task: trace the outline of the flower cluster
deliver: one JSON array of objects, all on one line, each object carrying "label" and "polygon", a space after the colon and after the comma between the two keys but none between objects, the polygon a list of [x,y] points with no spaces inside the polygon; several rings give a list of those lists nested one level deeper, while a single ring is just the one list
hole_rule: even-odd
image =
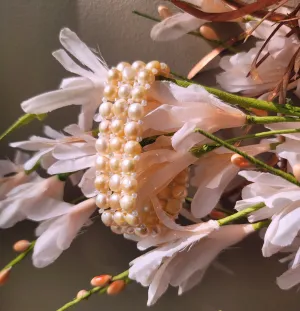
[{"label": "flower cluster", "polygon": [[[172,3],[187,11],[173,15],[167,7],[159,7],[162,20],[152,28],[151,35],[154,40],[174,40],[187,33],[203,37],[221,45],[221,51],[232,48],[213,34],[214,39],[203,28],[205,20],[223,19],[240,23],[243,33],[235,43],[251,34],[259,39],[255,47],[246,52],[224,56],[219,63],[224,71],[215,78],[223,90],[203,86],[172,73],[165,63],[157,61],[120,62],[116,67],[109,68],[101,57],[93,52],[69,29],[65,28],[60,31],[60,41],[64,49],[57,50],[52,54],[66,70],[76,75],[61,82],[59,89],[42,94],[20,103],[25,113],[5,134],[34,118],[60,108],[72,105],[80,106],[78,123],[66,126],[61,133],[45,125],[44,134],[48,137],[31,136],[28,140],[10,143],[11,147],[26,150],[29,154],[17,151],[15,161],[0,160],[0,228],[8,228],[25,219],[37,222],[36,241],[21,240],[14,245],[14,251],[22,253],[0,272],[0,285],[6,282],[13,267],[32,251],[33,264],[40,268],[51,264],[68,248],[82,229],[92,224],[93,215],[99,212],[103,224],[111,228],[112,232],[136,242],[140,251],[151,250],[130,262],[129,270],[117,276],[101,275],[91,279],[92,290],[81,290],[75,299],[58,310],[63,311],[97,292],[113,295],[119,293],[132,279],[149,288],[148,305],[153,305],[170,286],[178,287],[179,296],[202,281],[208,267],[221,265],[215,261],[221,251],[241,241],[253,232],[264,228],[262,254],[267,257],[279,252],[292,253],[282,261],[293,260],[289,270],[276,279],[280,288],[289,289],[300,282],[299,266],[300,194],[300,149],[297,144],[300,138],[300,108],[285,97],[290,89],[299,97],[300,84],[299,73],[300,56],[298,23],[300,6],[280,7],[267,11],[267,7],[277,1],[265,1],[265,8],[261,3],[245,5],[240,8],[223,1],[176,1]],[[69,203],[64,200],[65,183],[69,180],[81,189],[83,196]],[[255,128],[256,123],[265,126],[261,132]],[[184,226],[181,218],[185,218],[191,223]],[[279,28],[272,21],[280,17]],[[44,179],[38,174],[42,171],[49,176]],[[254,16],[243,16],[242,11],[248,12]],[[242,95],[226,93],[239,91]],[[258,17],[264,12],[265,18]]]}]

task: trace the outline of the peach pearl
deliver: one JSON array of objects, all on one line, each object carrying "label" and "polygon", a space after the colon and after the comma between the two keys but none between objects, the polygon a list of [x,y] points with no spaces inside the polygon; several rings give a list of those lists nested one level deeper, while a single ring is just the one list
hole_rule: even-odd
[{"label": "peach pearl", "polygon": [[131,226],[135,226],[139,224],[139,220],[138,216],[128,213],[124,216],[126,223],[127,221],[127,224]]},{"label": "peach pearl", "polygon": [[131,121],[126,124],[124,128],[124,133],[127,138],[133,140],[140,136],[141,136],[142,132],[142,128],[140,124],[134,121]]},{"label": "peach pearl", "polygon": [[114,133],[115,135],[119,135],[119,136],[123,135],[124,123],[124,121],[122,120],[116,119],[111,122],[111,128],[110,126],[112,133]]},{"label": "peach pearl", "polygon": [[188,179],[188,173],[187,171],[183,171],[181,172],[175,177],[174,182],[178,183],[179,184],[183,184],[183,185],[187,183]]},{"label": "peach pearl", "polygon": [[119,158],[115,157],[114,157],[109,160],[109,166],[112,172],[116,173],[120,171],[121,167],[121,160]]},{"label": "peach pearl", "polygon": [[144,114],[144,107],[140,104],[138,103],[134,103],[130,105],[128,109],[128,117],[134,121],[137,121],[143,118]]},{"label": "peach pearl", "polygon": [[125,212],[130,212],[135,208],[136,200],[133,196],[129,195],[125,195],[121,197],[120,203],[122,210],[127,211]]},{"label": "peach pearl", "polygon": [[100,105],[99,110],[100,115],[104,118],[111,118],[112,116],[112,108],[113,104],[110,102],[105,102]]},{"label": "peach pearl", "polygon": [[95,145],[97,152],[102,153],[108,153],[109,151],[109,143],[107,139],[103,137],[99,137],[96,142],[96,145]]},{"label": "peach pearl", "polygon": [[179,200],[173,199],[171,200],[169,200],[165,208],[164,209],[167,213],[173,216],[178,214],[182,206],[181,202]]},{"label": "peach pearl", "polygon": [[125,99],[118,99],[113,105],[112,110],[115,116],[120,117],[120,116],[123,117],[127,109],[128,105]]},{"label": "peach pearl", "polygon": [[108,158],[105,157],[100,155],[101,156],[97,156],[95,166],[96,166],[96,170],[98,171],[107,172],[109,168],[109,162]]},{"label": "peach pearl", "polygon": [[96,189],[96,190],[101,191],[103,192],[108,190],[108,183],[109,179],[108,175],[104,174],[99,174],[101,175],[96,176],[94,184]]},{"label": "peach pearl", "polygon": [[119,192],[121,189],[121,176],[119,174],[115,174],[111,176],[109,182],[109,187],[112,191],[117,192]]},{"label": "peach pearl", "polygon": [[140,144],[136,141],[131,140],[126,143],[124,147],[124,152],[129,155],[133,156],[138,155],[142,152],[142,148]]},{"label": "peach pearl", "polygon": [[170,74],[170,69],[168,65],[164,63],[161,63],[161,73],[167,76]]},{"label": "peach pearl", "polygon": [[120,98],[125,99],[129,98],[131,95],[132,88],[131,85],[127,84],[123,84],[123,85],[119,87],[118,94]]},{"label": "peach pearl", "polygon": [[113,232],[117,234],[123,234],[123,232],[122,227],[114,225],[113,225],[110,227],[112,231]]},{"label": "peach pearl", "polygon": [[136,61],[132,64],[132,68],[137,71],[139,71],[145,68],[146,64],[142,61]]},{"label": "peach pearl", "polygon": [[127,67],[130,67],[131,66],[130,63],[126,62],[120,62],[117,66],[116,68],[121,72]]},{"label": "peach pearl", "polygon": [[172,195],[170,187],[167,187],[163,189],[163,190],[159,192],[157,196],[158,196],[159,199],[169,199]]},{"label": "peach pearl", "polygon": [[117,86],[113,85],[106,85],[104,89],[104,93],[103,91],[104,96],[107,100],[114,101],[117,96],[118,92],[118,90]]},{"label": "peach pearl", "polygon": [[158,74],[160,72],[161,68],[160,62],[158,61],[149,61],[151,62],[147,63],[146,68],[147,69],[151,71],[153,72],[151,73]]},{"label": "peach pearl", "polygon": [[96,203],[97,207],[103,209],[107,209],[108,207],[108,199],[106,195],[102,193],[99,193],[96,198]]},{"label": "peach pearl", "polygon": [[100,122],[99,127],[99,132],[103,134],[107,134],[107,136],[110,132],[110,121],[106,120],[104,120]]},{"label": "peach pearl", "polygon": [[177,185],[172,188],[172,194],[175,199],[182,199],[186,197],[187,195],[187,190],[185,186]]},{"label": "peach pearl", "polygon": [[138,184],[136,179],[135,178],[130,176],[127,176],[123,178],[121,184],[122,190],[126,192],[127,193],[132,193],[137,191]]},{"label": "peach pearl", "polygon": [[145,227],[138,227],[136,228],[135,228],[134,232],[137,236],[142,237],[146,237],[149,233],[148,229]]},{"label": "peach pearl", "polygon": [[120,195],[118,193],[114,193],[110,196],[109,201],[109,205],[111,208],[115,210],[120,209]]},{"label": "peach pearl", "polygon": [[116,84],[122,79],[122,75],[120,71],[118,69],[114,68],[113,68],[108,71],[107,80],[112,83],[115,84]]},{"label": "peach pearl", "polygon": [[107,226],[111,226],[113,222],[113,216],[111,212],[110,211],[106,211],[101,214],[101,219],[104,225]]},{"label": "peach pearl", "polygon": [[113,152],[118,153],[122,152],[123,146],[125,141],[122,138],[118,137],[114,137],[110,139],[110,150]]},{"label": "peach pearl", "polygon": [[116,224],[120,226],[122,226],[126,224],[126,221],[125,221],[123,213],[119,211],[118,211],[114,213],[113,219]]},{"label": "peach pearl", "polygon": [[147,91],[146,91],[145,87],[141,86],[135,86],[132,90],[131,94],[132,98],[133,101],[137,102],[141,102],[141,101],[146,99],[147,95]]},{"label": "peach pearl", "polygon": [[123,80],[127,82],[132,83],[134,81],[136,73],[135,69],[131,67],[128,67],[124,68],[122,72]]},{"label": "peach pearl", "polygon": [[121,164],[121,169],[123,173],[130,173],[135,172],[136,168],[136,162],[135,160],[131,158],[126,158],[128,159],[124,159]]},{"label": "peach pearl", "polygon": [[144,84],[144,85],[148,84],[152,84],[155,80],[155,76],[152,71],[147,69],[144,69],[138,72],[137,79],[140,84]]}]

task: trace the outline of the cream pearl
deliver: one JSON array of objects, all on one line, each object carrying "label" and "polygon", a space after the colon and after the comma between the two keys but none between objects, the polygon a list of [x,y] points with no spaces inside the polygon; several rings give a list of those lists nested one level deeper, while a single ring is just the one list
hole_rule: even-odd
[{"label": "cream pearl", "polygon": [[160,63],[161,67],[161,73],[164,75],[168,76],[170,73],[170,68],[167,64],[163,63]]},{"label": "cream pearl", "polygon": [[134,159],[130,158],[127,158],[123,160],[121,164],[121,169],[123,173],[131,173],[136,171],[136,161]]},{"label": "cream pearl", "polygon": [[159,192],[157,196],[158,196],[159,199],[170,199],[168,198],[172,197],[172,193],[170,187],[167,187],[165,188],[161,191]]},{"label": "cream pearl", "polygon": [[131,85],[127,84],[123,84],[123,85],[119,87],[118,94],[120,98],[126,99],[130,97],[132,89]]},{"label": "cream pearl", "polygon": [[108,135],[110,132],[110,121],[106,120],[104,120],[100,122],[99,127],[99,131],[100,133]]},{"label": "cream pearl", "polygon": [[167,200],[159,199],[159,203],[162,209],[163,208],[164,209],[167,205],[168,201]]},{"label": "cream pearl", "polygon": [[148,217],[146,217],[144,221],[145,223],[146,224],[150,226],[153,226],[157,224],[158,223],[158,219],[156,215],[154,214],[149,215]]},{"label": "cream pearl", "polygon": [[99,137],[96,142],[96,145],[95,145],[97,152],[102,153],[108,153],[109,151],[109,143],[107,139],[103,137]]},{"label": "cream pearl", "polygon": [[155,80],[155,76],[152,71],[147,69],[144,69],[138,72],[137,79],[140,84],[144,84],[144,85],[148,84],[152,84]]},{"label": "cream pearl", "polygon": [[174,182],[175,182],[179,184],[185,185],[187,183],[188,179],[188,173],[186,170],[181,172],[175,177]]},{"label": "cream pearl", "polygon": [[111,227],[111,231],[117,234],[123,234],[123,230],[122,227],[114,225],[112,226]]},{"label": "cream pearl", "polygon": [[127,142],[124,147],[124,152],[129,155],[133,156],[138,155],[142,152],[142,148],[140,144],[136,141],[131,140]]},{"label": "cream pearl", "polygon": [[132,68],[137,71],[139,71],[145,68],[146,64],[142,61],[136,61],[132,63]]},{"label": "cream pearl", "polygon": [[161,68],[160,62],[158,61],[152,61],[148,63],[147,62],[146,69],[147,69],[151,71],[155,74],[158,74],[160,72]]},{"label": "cream pearl", "polygon": [[116,224],[120,226],[122,226],[126,224],[126,221],[125,221],[123,213],[119,211],[118,211],[114,213],[113,219]]},{"label": "cream pearl", "polygon": [[114,101],[117,96],[118,92],[118,90],[117,86],[113,85],[106,85],[104,89],[104,92],[103,93],[105,98],[108,100]]},{"label": "cream pearl", "polygon": [[109,207],[115,210],[120,209],[120,195],[118,193],[114,193],[110,196],[109,201]]},{"label": "cream pearl", "polygon": [[132,193],[137,191],[138,184],[137,181],[134,177],[130,176],[124,176],[121,182],[121,186],[122,190],[126,192],[127,193]]},{"label": "cream pearl", "polygon": [[127,109],[128,105],[125,99],[118,99],[113,105],[112,110],[115,116],[119,117],[124,115]]},{"label": "cream pearl", "polygon": [[126,62],[120,62],[117,66],[116,68],[121,72],[127,67],[130,67],[131,66],[130,63]]},{"label": "cream pearl", "polygon": [[128,67],[124,68],[122,72],[123,80],[127,82],[132,83],[134,81],[136,73],[135,69],[131,67]]},{"label": "cream pearl", "polygon": [[144,114],[144,107],[140,104],[138,103],[134,103],[130,105],[128,109],[128,117],[134,121],[137,121],[143,118]]},{"label": "cream pearl", "polygon": [[95,166],[97,171],[107,172],[109,168],[109,162],[108,158],[107,158],[103,156],[99,155],[98,157],[97,155]]},{"label": "cream pearl", "polygon": [[172,200],[169,200],[165,208],[164,209],[167,213],[173,216],[178,215],[182,206],[182,203],[178,200],[174,199],[170,199]]},{"label": "cream pearl", "polygon": [[121,189],[121,176],[119,174],[115,174],[111,176],[109,182],[109,187],[112,191],[117,192],[119,192]]},{"label": "cream pearl", "polygon": [[113,222],[113,216],[111,212],[107,211],[103,212],[101,215],[101,219],[104,225],[107,226],[111,226]]},{"label": "cream pearl", "polygon": [[111,170],[111,171],[115,173],[120,171],[121,169],[121,160],[119,158],[115,157],[114,157],[109,160],[109,166]]},{"label": "cream pearl", "polygon": [[178,199],[182,199],[186,197],[187,195],[187,190],[185,186],[177,185],[172,188],[172,194],[174,198]]},{"label": "cream pearl", "polygon": [[125,142],[122,138],[118,137],[114,137],[110,139],[110,150],[113,152],[117,153],[121,153],[123,149],[123,146]]},{"label": "cream pearl", "polygon": [[106,195],[102,193],[99,193],[96,198],[96,203],[97,207],[103,209],[107,209],[108,207],[108,199]]},{"label": "cream pearl", "polygon": [[134,231],[136,235],[140,237],[144,237],[148,236],[149,232],[149,230],[145,227],[136,227]]},{"label": "cream pearl", "polygon": [[108,71],[107,80],[110,82],[114,84],[116,84],[122,79],[122,75],[120,71],[116,68],[113,68]]},{"label": "cream pearl", "polygon": [[145,88],[146,87],[140,86],[135,86],[132,90],[131,94],[132,98],[133,101],[138,102],[138,103],[144,101],[142,100],[146,100],[147,95],[147,92]]},{"label": "cream pearl", "polygon": [[107,118],[107,119],[112,117],[112,108],[113,104],[110,102],[105,102],[101,104],[99,108],[99,112],[100,114],[103,118]]},{"label": "cream pearl", "polygon": [[128,213],[124,216],[126,222],[127,222],[128,225],[133,226],[137,226],[139,224],[139,220],[138,216]]},{"label": "cream pearl", "polygon": [[116,135],[120,135],[119,136],[123,135],[124,123],[124,121],[119,119],[118,119],[111,121],[111,125],[110,128],[112,132]]},{"label": "cream pearl", "polygon": [[121,209],[127,212],[131,212],[135,207],[136,202],[136,198],[130,195],[126,195],[122,196],[122,197],[120,201]]},{"label": "cream pearl", "polygon": [[136,139],[138,137],[140,137],[142,133],[142,128],[140,124],[134,121],[131,121],[126,124],[124,128],[124,133],[128,140],[129,139],[133,140]]},{"label": "cream pearl", "polygon": [[108,175],[104,174],[99,174],[101,175],[96,176],[94,183],[96,190],[101,191],[103,192],[108,190],[108,183],[109,179]]}]

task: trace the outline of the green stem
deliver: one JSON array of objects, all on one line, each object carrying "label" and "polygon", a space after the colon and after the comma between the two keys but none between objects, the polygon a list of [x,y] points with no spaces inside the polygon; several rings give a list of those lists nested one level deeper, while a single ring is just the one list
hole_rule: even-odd
[{"label": "green stem", "polygon": [[259,203],[255,205],[245,209],[236,213],[226,217],[218,220],[219,225],[222,226],[226,225],[232,222],[241,218],[247,217],[249,214],[265,206],[265,204],[263,203]]},{"label": "green stem", "polygon": [[291,122],[299,122],[300,120],[299,118],[292,117],[278,116],[266,116],[262,117],[247,115],[246,118],[246,124],[250,125],[257,124],[268,124],[272,123]]},{"label": "green stem", "polygon": [[226,102],[246,109],[250,108],[254,108],[263,110],[271,112],[281,113],[282,114],[296,116],[300,116],[300,108],[293,106],[290,104],[279,105],[272,102],[270,102],[253,98],[240,96],[222,91],[218,89],[201,85],[190,80],[184,79],[180,76],[181,80],[176,79],[172,79],[164,77],[161,77],[161,80],[165,80],[170,81],[182,87],[187,87],[190,85],[200,85],[210,93],[216,96],[220,99]]},{"label": "green stem", "polygon": [[4,270],[12,267],[21,262],[33,249],[36,241],[32,241],[30,245],[27,250],[21,253],[14,259],[5,266],[2,270]]},{"label": "green stem", "polygon": [[252,226],[253,227],[255,231],[257,231],[265,227],[269,226],[269,225],[271,222],[271,220],[264,220],[266,221],[262,221],[255,223],[253,223]]},{"label": "green stem", "polygon": [[[104,287],[95,287],[88,291],[86,294],[79,298],[75,298],[75,299],[69,302],[62,307],[57,310],[58,311],[62,311],[67,310],[67,309],[88,298],[93,294],[97,293],[101,294],[106,293],[107,289],[110,286],[106,286]],[[124,280],[127,283],[131,280],[128,278],[129,270],[127,270],[112,278],[112,281],[120,280]]]},{"label": "green stem", "polygon": [[300,186],[300,184],[295,177],[278,169],[274,168],[259,160],[254,157],[251,156],[237,148],[231,145],[225,141],[215,136],[200,129],[198,129],[195,131],[214,141],[219,144],[236,153],[240,155],[254,165],[259,168],[265,169],[267,171],[275,175],[279,176],[288,181],[298,186]]},{"label": "green stem", "polygon": [[24,115],[18,118],[18,120],[13,123],[5,132],[0,135],[0,140],[1,140],[6,136],[15,130],[27,124],[28,124],[35,119],[37,119],[41,121],[44,120],[47,115],[48,114],[24,114]]},{"label": "green stem", "polygon": [[[300,133],[300,129],[287,129],[283,130],[277,130],[269,131],[258,133],[250,134],[242,136],[240,136],[226,140],[224,141],[230,144],[234,144],[234,143],[248,139],[253,139],[257,138],[259,139],[271,136],[277,135],[281,135],[293,133]],[[197,146],[191,148],[190,151],[194,156],[199,157],[208,152],[213,151],[213,150],[222,146],[221,144],[206,144],[199,147]],[[195,129],[196,133],[199,129]],[[275,145],[277,145],[276,142]]]}]

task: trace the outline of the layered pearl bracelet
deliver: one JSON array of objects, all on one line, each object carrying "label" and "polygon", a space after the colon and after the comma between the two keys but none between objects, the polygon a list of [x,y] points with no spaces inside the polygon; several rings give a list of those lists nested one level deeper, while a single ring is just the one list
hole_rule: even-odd
[{"label": "layered pearl bracelet", "polygon": [[[102,222],[114,232],[120,234],[125,233],[142,237],[160,232],[162,226],[150,201],[138,210],[136,205],[138,188],[138,183],[136,178],[137,166],[142,150],[140,143],[142,139],[142,120],[144,116],[148,90],[155,80],[155,75],[169,75],[170,70],[166,64],[156,61],[152,61],[147,64],[141,61],[137,61],[131,64],[123,62],[108,71],[107,84],[104,90],[104,97],[99,109],[102,120],[99,126],[99,137],[96,142],[97,157],[96,164],[95,188],[97,192],[96,203],[100,210]],[[182,201],[187,195],[186,185],[188,177],[188,171],[183,171],[168,185],[158,194],[161,207],[172,217],[177,218],[182,205]]]}]

